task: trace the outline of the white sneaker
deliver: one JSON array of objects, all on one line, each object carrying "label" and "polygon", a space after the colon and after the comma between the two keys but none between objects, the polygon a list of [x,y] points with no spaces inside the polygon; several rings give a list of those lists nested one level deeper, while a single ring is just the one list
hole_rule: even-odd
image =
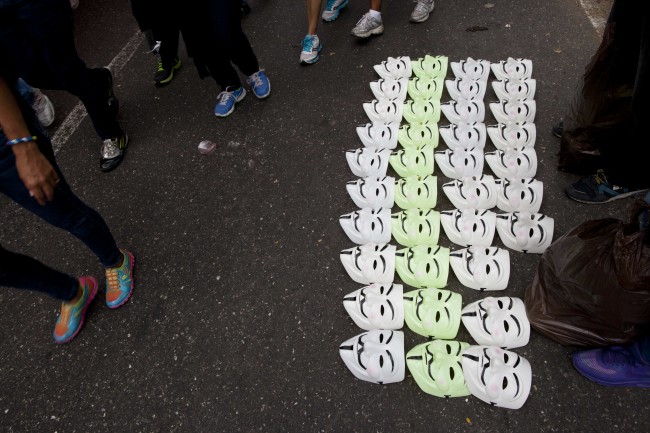
[{"label": "white sneaker", "polygon": [[47,96],[43,94],[40,90],[35,88],[34,91],[34,102],[32,107],[35,111],[37,115],[38,120],[44,127],[48,127],[54,122],[55,118],[55,113],[53,105]]},{"label": "white sneaker", "polygon": [[434,8],[434,0],[413,0],[417,3],[410,17],[410,21],[416,23],[424,22],[428,19],[430,14]]},{"label": "white sneaker", "polygon": [[366,38],[372,35],[377,35],[382,34],[384,29],[382,21],[380,17],[378,18],[372,17],[369,12],[364,14],[357,24],[352,30],[352,35],[362,38]]},{"label": "white sneaker", "polygon": [[322,49],[322,45],[317,35],[306,35],[302,43],[302,50],[300,56],[300,63],[305,64],[312,64],[318,61],[320,56],[320,53]]}]

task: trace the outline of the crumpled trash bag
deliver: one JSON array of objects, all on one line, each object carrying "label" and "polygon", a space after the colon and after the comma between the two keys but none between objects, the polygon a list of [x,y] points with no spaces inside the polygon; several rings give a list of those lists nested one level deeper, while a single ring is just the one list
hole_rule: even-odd
[{"label": "crumpled trash bag", "polygon": [[532,326],[543,335],[562,344],[581,346],[598,346],[626,344],[638,336],[647,332],[650,321],[650,229],[639,230],[638,216],[645,209],[649,209],[650,205],[638,199],[634,205],[629,224],[612,218],[588,221],[573,229],[553,243],[541,257],[533,282],[526,290],[525,301],[528,316]]}]

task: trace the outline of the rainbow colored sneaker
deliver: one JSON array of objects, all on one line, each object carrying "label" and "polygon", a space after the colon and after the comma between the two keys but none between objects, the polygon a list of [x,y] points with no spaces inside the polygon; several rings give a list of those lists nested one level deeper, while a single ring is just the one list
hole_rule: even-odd
[{"label": "rainbow colored sneaker", "polygon": [[57,320],[53,335],[54,339],[57,344],[63,344],[69,342],[76,336],[83,326],[85,315],[88,307],[96,295],[98,287],[98,284],[95,278],[89,276],[79,277],[80,288],[83,290],[83,295],[79,301],[71,306],[69,303],[62,303],[61,313]]},{"label": "rainbow colored sneaker", "polygon": [[133,280],[134,256],[129,251],[121,250],[123,258],[123,263],[118,267],[106,268],[106,304],[108,308],[115,309],[126,303],[131,296],[134,282]]}]

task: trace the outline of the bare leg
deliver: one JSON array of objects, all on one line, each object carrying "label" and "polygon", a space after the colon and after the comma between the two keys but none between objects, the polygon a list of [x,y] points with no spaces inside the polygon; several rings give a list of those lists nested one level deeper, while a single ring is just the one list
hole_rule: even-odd
[{"label": "bare leg", "polygon": [[319,17],[322,6],[322,0],[306,0],[307,8],[308,30],[307,35],[316,35],[318,26]]},{"label": "bare leg", "polygon": [[370,0],[370,9],[376,11],[381,12],[381,8],[382,0]]}]

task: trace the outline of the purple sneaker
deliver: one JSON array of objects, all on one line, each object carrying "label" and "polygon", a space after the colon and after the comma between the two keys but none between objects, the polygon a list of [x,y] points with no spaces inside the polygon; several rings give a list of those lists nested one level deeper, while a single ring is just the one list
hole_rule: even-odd
[{"label": "purple sneaker", "polygon": [[641,342],[637,342],[627,347],[613,346],[576,352],[572,354],[572,361],[574,366],[580,374],[597,383],[604,386],[650,387],[650,362],[646,361],[641,353]]}]

